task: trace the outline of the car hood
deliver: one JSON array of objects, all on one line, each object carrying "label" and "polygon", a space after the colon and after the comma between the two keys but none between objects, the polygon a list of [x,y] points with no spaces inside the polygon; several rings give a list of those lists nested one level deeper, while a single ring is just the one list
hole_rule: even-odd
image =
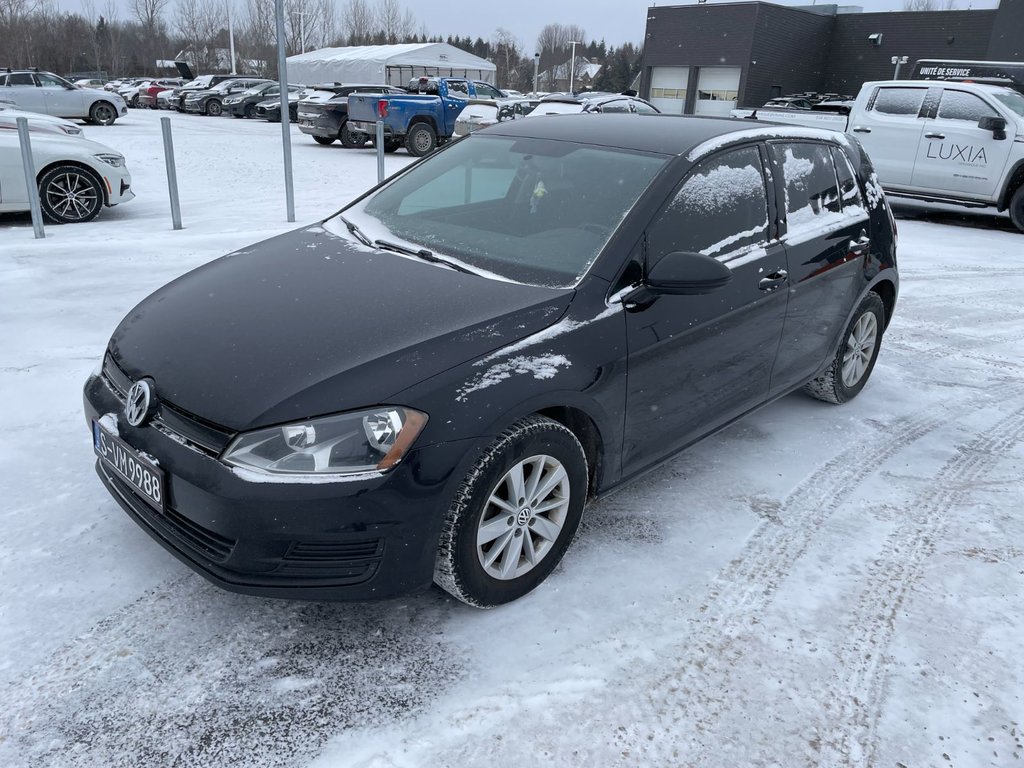
[{"label": "car hood", "polygon": [[164,286],[132,310],[114,332],[108,351],[131,378],[153,377],[157,396],[188,412],[229,429],[239,431],[384,403],[394,394],[437,374],[554,324],[568,306],[574,291],[529,286],[466,274],[398,254],[369,249],[316,226],[287,233],[223,257]]}]

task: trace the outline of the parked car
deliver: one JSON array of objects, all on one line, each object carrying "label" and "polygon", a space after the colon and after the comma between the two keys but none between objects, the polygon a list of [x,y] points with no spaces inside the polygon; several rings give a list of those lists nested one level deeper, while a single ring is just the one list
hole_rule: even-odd
[{"label": "parked car", "polygon": [[29,131],[33,133],[46,133],[64,136],[80,137],[84,135],[81,127],[70,121],[39,113],[23,111],[11,105],[0,103],[0,132],[17,132],[17,118],[22,117],[27,118]]},{"label": "parked car", "polygon": [[170,102],[177,111],[181,112],[185,112],[185,99],[190,93],[209,89],[225,81],[238,78],[238,75],[203,75],[187,82],[180,87],[175,89],[170,98]]},{"label": "parked car", "polygon": [[158,290],[129,313],[110,338],[101,370],[85,382],[84,401],[100,478],[113,497],[144,530],[183,562],[225,589],[258,595],[310,599],[381,599],[438,584],[465,603],[489,607],[521,597],[548,577],[572,542],[587,498],[607,493],[762,405],[796,389],[837,404],[857,396],[868,381],[897,298],[896,239],[890,211],[858,142],[832,132],[761,125],[710,118],[645,119],[608,115],[507,121],[478,132],[405,169],[318,226],[300,228],[201,267]]},{"label": "parked car", "polygon": [[89,88],[103,88],[105,84],[104,80],[92,78],[94,79],[81,79],[75,80],[73,84],[78,87]]},{"label": "parked car", "polygon": [[173,89],[181,86],[184,82],[179,78],[174,78],[170,79],[159,79],[150,81],[149,85],[140,89],[135,104],[129,105],[144,108],[156,109],[158,105],[157,99],[160,93],[166,91],[172,91]]},{"label": "parked car", "polygon": [[[31,144],[41,208],[45,218],[54,223],[75,223],[92,221],[105,206],[113,206],[133,199],[131,180],[123,155],[107,146],[84,138],[33,132]],[[19,138],[15,131],[0,130],[0,212],[20,212],[30,210],[27,185],[23,168]]]},{"label": "parked car", "polygon": [[44,113],[67,119],[80,119],[99,125],[112,125],[119,116],[127,115],[127,105],[119,95],[102,90],[76,87],[66,80],[52,73],[32,70],[11,70],[0,73],[0,101],[10,102],[27,111]]},{"label": "parked car", "polygon": [[[280,94],[278,96],[258,102],[254,111],[255,117],[267,120],[271,122],[279,122],[281,118]],[[289,121],[297,122],[298,103],[304,96],[306,86],[289,86],[288,102],[289,106]]]},{"label": "parked car", "polygon": [[315,85],[303,99],[299,101],[297,109],[297,120],[300,131],[313,137],[316,142],[327,146],[337,139],[346,148],[362,147],[372,138],[365,133],[353,132],[348,127],[348,96],[353,93],[399,94],[405,91],[394,86],[366,84],[334,84],[328,88]]},{"label": "parked car", "polygon": [[[254,86],[244,91],[225,98],[223,103],[225,111],[237,118],[252,118],[257,116],[256,109],[260,103],[279,97],[280,91],[279,83],[271,80]],[[305,86],[297,85],[289,85],[289,92],[297,92],[302,90]]]},{"label": "parked car", "polygon": [[189,91],[186,95],[183,103],[185,112],[214,116],[222,115],[223,110],[223,100],[234,94],[239,94],[252,87],[269,81],[264,79],[254,78],[236,78],[223,81],[209,89]]},{"label": "parked car", "polygon": [[497,101],[504,99],[503,94],[493,86],[484,82],[452,77],[421,77],[411,82],[408,94],[377,96],[357,93],[349,96],[349,119],[350,130],[373,136],[378,118],[384,122],[385,150],[392,151],[404,145],[409,153],[418,157],[428,154],[453,135],[456,118],[470,99],[488,98]]},{"label": "parked car", "polygon": [[1024,95],[1008,87],[955,81],[896,80],[865,83],[852,107],[822,108],[822,104],[811,110],[758,109],[756,118],[777,123],[808,125],[852,133],[860,139],[873,160],[881,185],[890,195],[1008,211],[1015,226],[1024,232]]},{"label": "parked car", "polygon": [[137,98],[141,89],[150,85],[151,81],[147,78],[141,79],[134,79],[123,83],[118,87],[116,92],[125,100],[129,107],[133,107],[137,106]]},{"label": "parked car", "polygon": [[470,100],[456,119],[453,138],[459,138],[480,129],[502,121],[518,119],[531,113],[539,103],[539,99],[515,98],[497,102],[489,100]]},{"label": "parked car", "polygon": [[659,114],[661,111],[643,99],[631,94],[593,93],[582,93],[573,95],[554,94],[541,98],[534,109],[529,114],[533,116],[541,116],[559,114],[598,113],[610,113]]}]

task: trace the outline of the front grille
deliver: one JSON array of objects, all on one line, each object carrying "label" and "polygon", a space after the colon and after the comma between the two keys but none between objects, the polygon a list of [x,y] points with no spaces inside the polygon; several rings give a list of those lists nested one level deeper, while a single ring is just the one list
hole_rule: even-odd
[{"label": "front grille", "polygon": [[[193,415],[166,401],[159,400],[159,391],[157,391],[159,405],[153,423],[154,427],[168,434],[173,438],[177,437],[213,456],[219,456],[231,441],[233,433]],[[127,393],[134,382],[117,364],[109,354],[104,359],[102,374],[109,387],[123,404]]]},{"label": "front grille", "polygon": [[101,461],[99,465],[106,480],[130,508],[136,517],[161,534],[202,559],[206,559],[216,562],[222,562],[228,559],[237,541],[220,535],[188,519],[169,506],[162,514],[137,495],[131,486],[108,471]]}]

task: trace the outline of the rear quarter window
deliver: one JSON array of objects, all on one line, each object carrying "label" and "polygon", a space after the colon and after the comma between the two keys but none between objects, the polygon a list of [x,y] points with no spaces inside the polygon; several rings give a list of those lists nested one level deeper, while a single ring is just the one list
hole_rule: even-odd
[{"label": "rear quarter window", "polygon": [[927,91],[925,88],[916,88],[884,87],[879,89],[875,96],[872,106],[873,111],[884,114],[891,115],[917,117]]}]

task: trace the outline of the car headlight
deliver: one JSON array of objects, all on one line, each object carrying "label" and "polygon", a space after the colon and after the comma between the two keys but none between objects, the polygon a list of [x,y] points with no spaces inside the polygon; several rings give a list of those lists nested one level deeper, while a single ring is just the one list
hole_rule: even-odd
[{"label": "car headlight", "polygon": [[125,158],[119,154],[106,153],[94,155],[97,159],[114,167],[124,167],[125,163]]},{"label": "car headlight", "polygon": [[73,136],[77,136],[81,135],[83,131],[80,127],[76,126],[69,125],[69,126],[60,125],[59,128],[67,135]]},{"label": "car headlight", "polygon": [[427,414],[404,407],[383,406],[378,408],[303,421],[241,434],[229,446],[221,458],[227,464],[265,474],[278,475],[346,475],[390,470],[402,460],[427,422]]}]

